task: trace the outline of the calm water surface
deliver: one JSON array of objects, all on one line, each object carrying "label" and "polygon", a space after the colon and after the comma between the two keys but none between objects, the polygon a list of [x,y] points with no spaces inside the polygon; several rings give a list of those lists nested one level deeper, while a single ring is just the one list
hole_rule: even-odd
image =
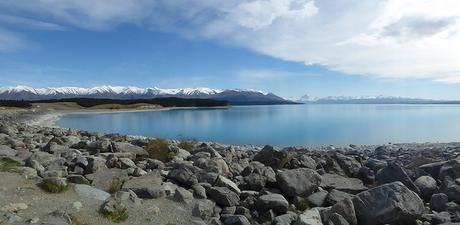
[{"label": "calm water surface", "polygon": [[135,112],[88,114],[76,114],[63,116],[58,122],[58,126],[101,132],[161,137],[173,139],[192,138],[205,141],[213,141],[231,144],[255,144],[260,145],[269,144],[277,146],[310,145],[323,145],[332,144],[336,145],[357,144],[382,144],[390,142],[441,142],[460,141],[460,105],[281,105],[277,106],[234,106],[228,109],[184,109],[150,112]]}]

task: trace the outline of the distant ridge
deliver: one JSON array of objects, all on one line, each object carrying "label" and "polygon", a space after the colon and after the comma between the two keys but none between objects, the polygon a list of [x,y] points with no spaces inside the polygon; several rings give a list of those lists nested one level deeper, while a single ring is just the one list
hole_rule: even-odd
[{"label": "distant ridge", "polygon": [[81,98],[116,99],[124,100],[133,99],[147,99],[171,97],[180,98],[187,98],[210,99],[226,101],[232,105],[267,104],[294,104],[295,102],[287,100],[274,94],[255,90],[245,89],[222,89],[200,88],[163,89],[155,87],[149,88],[110,86],[100,86],[91,88],[69,87],[36,88],[24,86],[0,88],[0,100],[24,100],[28,101],[41,100]]},{"label": "distant ridge", "polygon": [[443,100],[433,99],[411,98],[400,97],[388,96],[362,96],[358,97],[346,96],[330,96],[318,98],[319,97],[313,97],[306,95],[296,101],[299,102],[309,104],[460,104],[460,100]]}]

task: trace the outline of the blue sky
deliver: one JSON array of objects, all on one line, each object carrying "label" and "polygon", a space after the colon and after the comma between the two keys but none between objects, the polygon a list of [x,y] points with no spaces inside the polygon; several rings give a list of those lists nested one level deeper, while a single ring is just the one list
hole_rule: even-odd
[{"label": "blue sky", "polygon": [[[444,0],[439,4],[434,1],[374,1],[329,0],[325,1],[303,0],[232,0],[220,5],[211,0],[180,0],[171,2],[159,0],[137,0],[131,1],[109,0],[104,4],[88,1],[66,0],[38,0],[33,2],[18,0],[0,2],[0,86],[28,85],[35,87],[77,86],[86,87],[110,85],[171,88],[188,87],[235,88],[252,88],[275,93],[285,97],[345,95],[384,95],[430,98],[460,99],[460,36],[457,10],[448,10],[460,4],[454,1]],[[330,19],[333,14],[337,19]]]}]

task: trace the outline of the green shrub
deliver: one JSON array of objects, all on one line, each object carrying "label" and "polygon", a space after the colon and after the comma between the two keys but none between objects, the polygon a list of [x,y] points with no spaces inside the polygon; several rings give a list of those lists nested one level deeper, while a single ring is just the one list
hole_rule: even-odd
[{"label": "green shrub", "polygon": [[113,177],[109,188],[109,193],[111,193],[112,194],[117,192],[121,190],[123,186],[124,182],[123,180],[118,177]]},{"label": "green shrub", "polygon": [[193,139],[191,140],[184,139],[180,140],[180,142],[178,146],[182,149],[189,151],[189,152],[193,150],[197,143],[197,141]]},{"label": "green shrub", "polygon": [[150,140],[148,144],[146,149],[148,153],[150,158],[159,160],[163,162],[167,162],[171,159],[171,155],[169,151],[169,144],[167,140],[158,138],[156,139]]},{"label": "green shrub", "polygon": [[17,167],[21,166],[20,163],[12,159],[8,158],[1,158],[0,161],[0,171],[3,172],[13,172],[15,171]]},{"label": "green shrub", "polygon": [[47,180],[45,180],[39,184],[39,187],[43,190],[50,193],[60,193],[66,191],[69,187],[69,185],[59,185]]},{"label": "green shrub", "polygon": [[297,211],[302,212],[310,208],[310,207],[307,200],[304,198],[303,198],[299,199],[299,200],[295,202],[295,206]]},{"label": "green shrub", "polygon": [[124,221],[128,219],[128,212],[126,208],[125,208],[112,212],[102,213],[103,216],[108,219],[112,221],[112,222],[119,223]]}]

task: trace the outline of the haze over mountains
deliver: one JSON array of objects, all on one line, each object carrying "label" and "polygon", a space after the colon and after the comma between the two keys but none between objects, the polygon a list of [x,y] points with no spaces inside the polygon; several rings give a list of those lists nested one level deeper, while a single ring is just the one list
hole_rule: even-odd
[{"label": "haze over mountains", "polygon": [[150,88],[126,87],[102,86],[90,88],[68,87],[46,88],[34,88],[26,86],[18,86],[16,87],[0,88],[0,99],[5,100],[44,100],[55,99],[78,98],[122,99],[148,99],[166,97],[189,98],[202,98],[227,101],[233,105],[260,104],[284,104],[295,103],[271,93],[265,93],[260,91],[244,89],[222,89],[200,88],[161,89],[156,87]]},{"label": "haze over mountains", "polygon": [[460,104],[460,100],[451,100],[414,98],[377,95],[379,96],[337,96],[317,97],[313,97],[308,95],[304,95],[299,99],[295,101],[297,102],[309,104]]}]

